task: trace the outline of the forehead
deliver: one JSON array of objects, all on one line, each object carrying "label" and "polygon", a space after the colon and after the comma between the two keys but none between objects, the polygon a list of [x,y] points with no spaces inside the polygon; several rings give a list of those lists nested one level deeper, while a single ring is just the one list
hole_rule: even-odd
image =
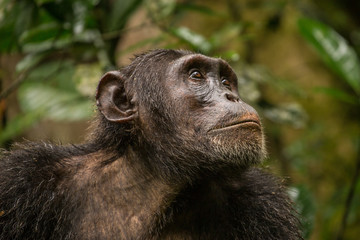
[{"label": "forehead", "polygon": [[212,70],[223,70],[232,71],[232,69],[228,63],[222,59],[218,58],[214,58],[202,55],[203,54],[189,54],[191,55],[186,55],[177,59],[170,63],[170,68],[174,69],[178,69],[199,68],[208,68]]}]

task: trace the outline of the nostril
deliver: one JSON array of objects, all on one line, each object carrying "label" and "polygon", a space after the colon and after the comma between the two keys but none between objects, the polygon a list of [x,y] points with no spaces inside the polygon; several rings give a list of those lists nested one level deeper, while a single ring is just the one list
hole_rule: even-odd
[{"label": "nostril", "polygon": [[228,100],[234,102],[239,102],[239,97],[234,94],[230,93],[226,93],[225,95]]}]

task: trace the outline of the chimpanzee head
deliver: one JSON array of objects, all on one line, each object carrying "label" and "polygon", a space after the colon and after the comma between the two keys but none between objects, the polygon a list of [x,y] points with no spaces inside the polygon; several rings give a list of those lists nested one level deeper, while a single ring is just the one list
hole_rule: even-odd
[{"label": "chimpanzee head", "polygon": [[148,157],[162,159],[163,163],[170,164],[180,167],[191,165],[195,167],[231,164],[245,167],[258,162],[262,159],[265,151],[261,124],[257,113],[252,107],[242,101],[238,94],[237,78],[231,67],[223,60],[185,51],[173,50],[157,50],[137,56],[130,65],[119,71],[110,72],[104,75],[99,84],[96,96],[98,107],[102,116],[102,128],[106,128],[105,135],[101,135],[102,141],[112,140],[111,145],[136,147]]}]

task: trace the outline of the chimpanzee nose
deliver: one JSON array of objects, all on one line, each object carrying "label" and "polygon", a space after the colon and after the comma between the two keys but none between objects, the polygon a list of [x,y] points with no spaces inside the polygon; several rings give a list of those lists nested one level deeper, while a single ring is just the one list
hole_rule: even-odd
[{"label": "chimpanzee nose", "polygon": [[239,100],[240,100],[238,96],[237,96],[233,93],[225,93],[226,98],[230,101],[235,102],[239,102]]}]

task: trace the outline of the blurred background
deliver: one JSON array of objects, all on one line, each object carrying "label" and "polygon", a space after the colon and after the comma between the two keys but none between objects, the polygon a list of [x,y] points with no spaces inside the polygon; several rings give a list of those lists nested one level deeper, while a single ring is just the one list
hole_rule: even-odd
[{"label": "blurred background", "polygon": [[240,96],[257,109],[265,126],[270,157],[262,166],[285,178],[285,182],[302,218],[305,239],[360,239],[360,185],[359,180],[360,158],[360,0],[354,0],[200,0],[0,0],[0,147],[9,148],[15,141],[51,141],[64,144],[84,142],[91,119],[95,113],[94,95],[97,83],[104,72],[119,68],[129,63],[133,55],[153,48],[176,48],[187,49],[227,60],[238,74]]}]

